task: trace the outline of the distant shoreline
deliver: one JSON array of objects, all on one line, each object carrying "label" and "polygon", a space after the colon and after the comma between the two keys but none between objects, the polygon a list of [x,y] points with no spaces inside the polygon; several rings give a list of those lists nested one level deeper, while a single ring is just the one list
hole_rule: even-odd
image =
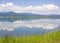
[{"label": "distant shoreline", "polygon": [[44,18],[49,19],[60,19],[60,16],[56,15],[56,16],[49,15],[48,17],[48,15],[44,15],[36,16],[26,16],[22,15],[24,16],[14,15],[7,16],[9,15],[5,16],[0,16],[0,19],[20,19],[18,18],[23,19],[46,19]]}]

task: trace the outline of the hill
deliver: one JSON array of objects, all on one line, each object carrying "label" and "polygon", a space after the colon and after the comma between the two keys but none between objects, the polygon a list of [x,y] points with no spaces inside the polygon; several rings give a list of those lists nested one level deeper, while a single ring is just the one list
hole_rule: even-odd
[{"label": "hill", "polygon": [[7,21],[5,20],[10,21],[21,20],[25,20],[38,19],[60,19],[60,15],[56,14],[52,14],[44,15],[45,14],[41,15],[43,14],[38,14],[26,13],[17,13],[11,12],[7,12],[3,13],[5,12],[0,12],[0,20],[3,20]]},{"label": "hill", "polygon": [[8,36],[1,38],[0,39],[0,43],[60,43],[60,31],[56,31],[58,32],[48,33],[44,35],[41,35],[37,36],[39,35],[29,36],[17,37],[6,37]]}]

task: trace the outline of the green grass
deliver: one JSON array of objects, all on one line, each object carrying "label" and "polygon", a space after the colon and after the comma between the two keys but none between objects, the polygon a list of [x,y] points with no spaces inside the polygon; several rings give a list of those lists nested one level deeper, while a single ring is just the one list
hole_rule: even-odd
[{"label": "green grass", "polygon": [[4,37],[0,38],[0,43],[60,43],[60,31],[56,31],[58,32],[48,33],[44,35],[39,35],[29,36],[17,37]]}]

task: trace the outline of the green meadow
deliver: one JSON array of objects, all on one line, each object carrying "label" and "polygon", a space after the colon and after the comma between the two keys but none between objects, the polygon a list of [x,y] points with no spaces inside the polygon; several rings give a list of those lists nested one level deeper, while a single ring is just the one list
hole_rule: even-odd
[{"label": "green meadow", "polygon": [[0,43],[60,43],[60,31],[56,31],[58,32],[47,33],[44,35],[40,35],[28,36],[24,36],[20,37],[10,36],[0,37]]}]

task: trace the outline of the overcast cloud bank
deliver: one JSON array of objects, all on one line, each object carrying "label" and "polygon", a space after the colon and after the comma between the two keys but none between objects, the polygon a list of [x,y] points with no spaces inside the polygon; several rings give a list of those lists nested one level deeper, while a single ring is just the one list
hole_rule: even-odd
[{"label": "overcast cloud bank", "polygon": [[12,11],[16,13],[29,13],[42,14],[60,14],[60,7],[56,5],[52,4],[47,4],[36,6],[32,6],[32,5],[24,7],[18,6],[13,3],[6,3],[4,4],[0,4],[0,12],[7,12]]}]

